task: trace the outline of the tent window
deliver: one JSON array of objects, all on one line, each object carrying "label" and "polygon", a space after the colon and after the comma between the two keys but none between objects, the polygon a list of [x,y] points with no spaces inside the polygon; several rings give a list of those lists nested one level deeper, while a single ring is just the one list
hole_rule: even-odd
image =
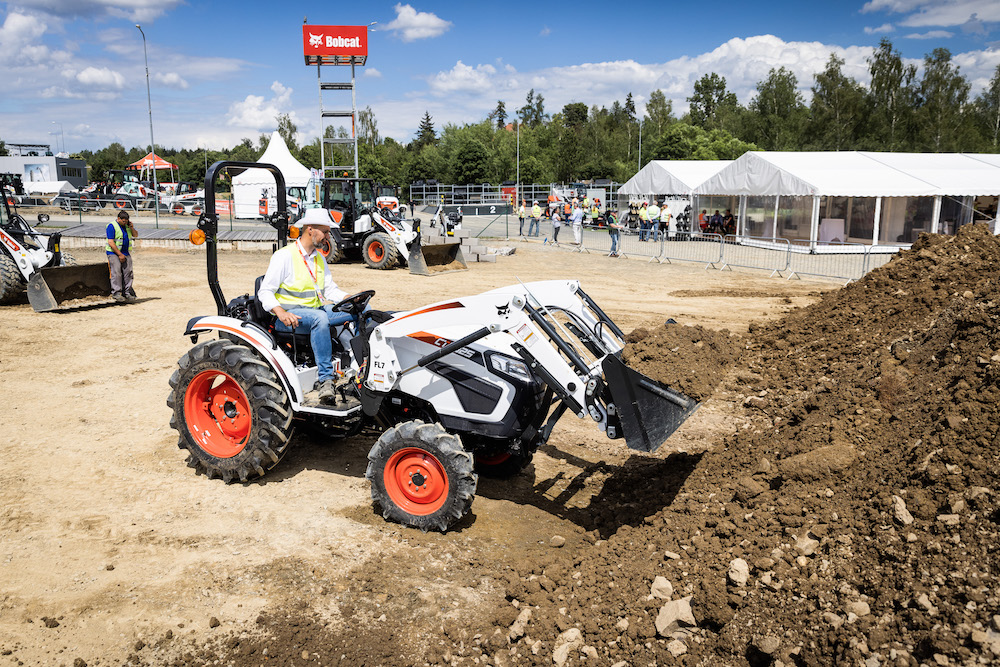
[{"label": "tent window", "polygon": [[812,215],[813,201],[812,196],[799,196],[795,197],[781,197],[778,218],[778,235],[790,239],[809,239]]}]

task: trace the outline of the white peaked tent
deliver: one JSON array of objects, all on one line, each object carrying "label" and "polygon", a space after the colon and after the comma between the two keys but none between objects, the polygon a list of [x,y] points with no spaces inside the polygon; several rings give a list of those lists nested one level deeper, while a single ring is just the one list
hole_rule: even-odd
[{"label": "white peaked tent", "polygon": [[690,195],[693,189],[716,174],[731,163],[731,160],[655,160],[649,162],[617,190],[620,200],[628,196],[634,199],[652,195]]},{"label": "white peaked tent", "polygon": [[[239,218],[260,218],[259,205],[261,197],[276,197],[275,178],[265,169],[249,169],[233,178],[234,217]],[[295,159],[290,153],[282,137],[276,130],[272,134],[268,146],[257,162],[273,164],[280,170],[285,181],[286,188],[308,186],[312,177],[310,170]]]}]

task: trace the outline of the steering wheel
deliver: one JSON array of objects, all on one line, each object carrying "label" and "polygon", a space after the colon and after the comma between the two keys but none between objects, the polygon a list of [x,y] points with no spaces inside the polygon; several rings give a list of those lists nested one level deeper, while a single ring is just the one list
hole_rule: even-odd
[{"label": "steering wheel", "polygon": [[363,312],[369,301],[375,294],[375,290],[366,290],[349,296],[332,306],[332,310],[358,315]]}]

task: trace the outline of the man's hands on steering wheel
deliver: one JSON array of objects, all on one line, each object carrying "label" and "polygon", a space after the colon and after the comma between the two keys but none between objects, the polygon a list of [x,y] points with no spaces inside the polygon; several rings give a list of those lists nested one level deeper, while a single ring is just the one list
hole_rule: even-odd
[{"label": "man's hands on steering wheel", "polygon": [[375,294],[375,290],[366,290],[349,296],[332,306],[332,310],[358,315],[363,312],[368,303]]}]

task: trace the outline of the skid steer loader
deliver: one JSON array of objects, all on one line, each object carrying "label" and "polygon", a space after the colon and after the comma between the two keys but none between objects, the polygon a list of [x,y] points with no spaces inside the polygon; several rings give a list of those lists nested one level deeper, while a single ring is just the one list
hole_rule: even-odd
[{"label": "skid steer loader", "polygon": [[[218,315],[191,318],[184,333],[196,344],[179,361],[170,381],[171,426],[179,432],[178,447],[187,450],[189,464],[209,477],[242,482],[264,475],[286,455],[296,426],[306,423],[332,438],[352,435],[367,427],[382,432],[367,456],[372,499],[385,518],[423,530],[446,530],[469,513],[480,474],[507,477],[520,471],[549,437],[557,421],[567,410],[636,450],[652,452],[699,406],[694,400],[627,367],[620,359],[625,335],[574,280],[556,280],[513,285],[473,296],[448,300],[406,312],[365,310],[375,291],[355,293],[336,306],[355,317],[350,366],[333,404],[311,403],[306,394],[317,373],[306,335],[276,331],[273,318],[249,292],[227,303],[219,285],[216,246],[217,223],[212,178],[226,167],[258,167],[270,170],[281,188],[281,172],[271,164],[216,162],[206,176],[206,209],[191,240],[207,242],[208,276]],[[270,218],[282,245],[287,231],[287,215],[281,200],[279,213]]]},{"label": "skid steer loader", "polygon": [[[73,257],[60,249],[61,233],[44,234],[37,231],[17,212],[16,204],[12,207],[8,197],[4,197],[0,208],[0,304],[12,304],[24,299],[25,294],[36,313],[57,310],[69,301],[91,296],[110,296],[111,290],[108,264],[94,264],[78,265]],[[39,225],[49,220],[46,214],[38,214]],[[16,191],[20,184],[16,182],[12,184]]]},{"label": "skid steer loader", "polygon": [[323,207],[328,210],[332,221],[331,235],[332,243],[324,253],[330,262],[338,262],[358,252],[366,265],[375,269],[392,269],[405,260],[412,274],[434,275],[468,268],[458,240],[424,245],[421,235],[419,218],[406,219],[385,207],[378,208],[375,183],[370,179],[340,178],[323,179]]}]

